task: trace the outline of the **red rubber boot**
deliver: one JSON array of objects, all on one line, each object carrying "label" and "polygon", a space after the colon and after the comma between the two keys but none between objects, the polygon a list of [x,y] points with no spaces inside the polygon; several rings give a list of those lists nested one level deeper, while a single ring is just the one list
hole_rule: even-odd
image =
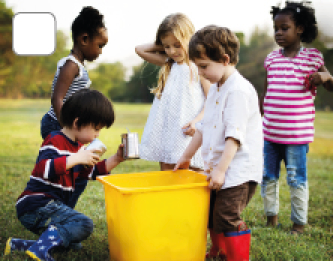
[{"label": "red rubber boot", "polygon": [[211,241],[212,241],[212,245],[209,251],[209,252],[206,253],[206,258],[214,258],[218,256],[219,252],[219,247],[218,243],[217,234],[212,230],[214,229],[209,229]]},{"label": "red rubber boot", "polygon": [[225,237],[225,241],[226,253],[227,261],[249,261],[249,255],[251,236],[251,230],[247,229],[246,224],[245,226],[246,230],[240,231],[239,232],[239,228],[245,223],[243,223],[238,226],[238,232],[228,232],[224,233]]}]

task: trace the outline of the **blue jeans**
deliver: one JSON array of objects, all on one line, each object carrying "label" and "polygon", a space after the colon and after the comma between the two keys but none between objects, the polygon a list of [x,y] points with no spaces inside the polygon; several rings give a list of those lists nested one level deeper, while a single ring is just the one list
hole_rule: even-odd
[{"label": "blue jeans", "polygon": [[264,140],[264,171],[261,192],[264,202],[264,207],[266,216],[274,216],[278,214],[279,210],[279,182],[281,161],[283,160],[285,164],[287,173],[287,182],[290,188],[291,204],[291,220],[298,225],[304,225],[307,223],[308,201],[308,184],[306,162],[306,155],[309,149],[309,145],[307,144],[296,145],[275,143]]},{"label": "blue jeans", "polygon": [[36,210],[25,214],[19,218],[22,225],[35,234],[40,235],[50,226],[48,225],[53,225],[57,227],[59,235],[63,241],[63,246],[68,247],[72,243],[78,243],[84,240],[90,236],[93,231],[93,221],[89,218],[81,213],[76,211],[59,201],[51,200],[47,205]]},{"label": "blue jeans", "polygon": [[[52,131],[54,131],[61,130],[61,126],[57,120],[53,119],[50,115],[46,113],[43,117],[41,121],[41,135],[44,140]],[[71,198],[68,205],[74,209],[75,206],[80,196],[86,188],[88,180],[79,178],[77,178],[75,182],[75,189]]]}]

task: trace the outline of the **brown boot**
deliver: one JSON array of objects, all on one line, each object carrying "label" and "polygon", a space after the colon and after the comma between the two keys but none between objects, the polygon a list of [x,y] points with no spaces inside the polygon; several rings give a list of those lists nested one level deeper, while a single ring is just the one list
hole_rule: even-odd
[{"label": "brown boot", "polygon": [[267,216],[267,221],[266,226],[269,227],[277,227],[278,225],[278,216],[276,215],[274,216]]},{"label": "brown boot", "polygon": [[295,223],[294,223],[292,227],[291,234],[300,235],[298,234],[303,234],[304,230],[304,225],[299,225]]}]

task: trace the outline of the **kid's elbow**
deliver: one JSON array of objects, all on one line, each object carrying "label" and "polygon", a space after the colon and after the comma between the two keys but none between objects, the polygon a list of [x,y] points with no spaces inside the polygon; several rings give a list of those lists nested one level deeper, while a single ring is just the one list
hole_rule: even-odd
[{"label": "kid's elbow", "polygon": [[140,46],[136,46],[135,49],[136,54],[140,56],[141,58],[142,54],[142,48]]}]

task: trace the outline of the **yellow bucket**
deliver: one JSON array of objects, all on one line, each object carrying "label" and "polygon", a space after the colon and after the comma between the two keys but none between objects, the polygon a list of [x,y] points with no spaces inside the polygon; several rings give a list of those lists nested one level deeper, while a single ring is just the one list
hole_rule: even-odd
[{"label": "yellow bucket", "polygon": [[98,177],[97,179],[104,184],[106,208],[106,216],[108,228],[108,240],[111,260],[118,261],[205,261],[210,192],[205,175],[189,170],[179,170],[175,171],[163,171],[127,174],[120,174]]}]

